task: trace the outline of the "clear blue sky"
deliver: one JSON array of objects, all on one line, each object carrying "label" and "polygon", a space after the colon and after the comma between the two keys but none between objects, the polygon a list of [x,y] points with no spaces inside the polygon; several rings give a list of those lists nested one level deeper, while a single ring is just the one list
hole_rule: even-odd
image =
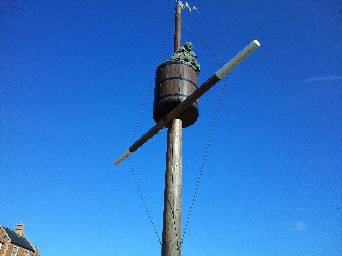
[{"label": "clear blue sky", "polygon": [[[0,224],[13,228],[20,221],[26,224],[26,234],[40,248],[42,255],[116,255],[160,255],[160,247],[145,214],[126,161],[117,169],[112,164],[113,159],[123,152],[131,141],[131,134],[137,119],[142,120],[137,130],[138,136],[152,126],[152,96],[155,67],[172,54],[172,40],[165,39],[173,32],[174,1],[22,1],[1,0],[0,5],[0,103],[1,107],[0,182]],[[226,61],[254,38],[263,44],[254,54],[231,73],[198,196],[184,242],[183,255],[280,256],[337,256],[342,254],[342,8],[341,1],[251,1],[193,1],[201,14],[184,13],[184,21],[196,34],[183,29],[183,42],[192,40],[202,68],[199,80],[203,81],[221,65],[200,40],[204,40]],[[166,135],[165,130],[133,155],[132,161],[157,228],[161,235],[165,162]],[[184,131],[183,194],[184,218],[188,210],[218,96],[223,83],[219,85],[201,99],[199,121]],[[138,114],[147,94],[147,100],[143,115]]]}]

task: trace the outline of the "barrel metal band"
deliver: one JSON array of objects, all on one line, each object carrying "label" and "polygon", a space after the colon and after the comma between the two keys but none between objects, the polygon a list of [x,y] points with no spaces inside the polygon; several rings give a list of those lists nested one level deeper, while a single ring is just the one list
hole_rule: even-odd
[{"label": "barrel metal band", "polygon": [[165,79],[164,79],[158,82],[158,84],[160,84],[164,82],[165,81],[172,80],[176,80],[176,79],[180,80],[184,80],[192,84],[193,85],[197,88],[199,87],[191,80],[185,77],[170,77]]},{"label": "barrel metal band", "polygon": [[[159,97],[157,102],[159,102],[163,99],[167,97],[178,96],[182,97],[187,98],[189,95],[178,93],[173,93],[171,94],[166,94],[160,97]],[[198,100],[197,99],[194,103],[197,105]]]}]

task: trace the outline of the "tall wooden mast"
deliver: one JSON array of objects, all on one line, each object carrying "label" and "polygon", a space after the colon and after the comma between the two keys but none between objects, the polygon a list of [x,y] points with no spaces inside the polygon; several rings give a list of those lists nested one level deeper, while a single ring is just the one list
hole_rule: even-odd
[{"label": "tall wooden mast", "polygon": [[[162,242],[161,256],[181,256],[181,243],[182,235],[181,222],[182,200],[182,124],[182,119],[174,119],[168,128],[167,137],[167,142],[166,169],[165,178],[164,201],[163,223]],[[175,19],[174,50],[175,53],[181,45],[181,13],[182,9],[179,3],[176,8]]]},{"label": "tall wooden mast", "polygon": [[[156,72],[156,80],[155,89],[153,118],[157,123],[145,133],[128,148],[120,157],[115,160],[115,165],[117,165],[141,147],[162,129],[167,127],[167,145],[164,202],[162,243],[161,256],[181,256],[182,238],[181,214],[182,206],[182,129],[193,125],[199,116],[198,99],[213,87],[230,72],[242,61],[259,47],[260,43],[256,40],[252,41],[229,61],[208,78],[201,86],[197,86],[200,67],[196,60],[198,58],[192,50],[192,45],[189,41],[182,48],[181,43],[181,20],[182,10],[184,6],[182,2],[178,0],[175,15],[174,53],[171,59],[167,60],[158,66]],[[186,2],[186,7],[190,8]]]}]

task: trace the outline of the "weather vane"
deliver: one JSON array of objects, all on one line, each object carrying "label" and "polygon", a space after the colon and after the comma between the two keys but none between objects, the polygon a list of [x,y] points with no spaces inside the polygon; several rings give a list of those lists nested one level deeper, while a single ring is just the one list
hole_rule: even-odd
[{"label": "weather vane", "polygon": [[192,8],[188,2],[184,2],[186,3],[184,5],[182,1],[177,1],[177,0],[175,1],[179,3],[178,4],[181,8],[183,10],[185,8],[189,10],[191,12],[193,10],[197,12],[198,14],[199,12],[196,6],[192,6]]}]

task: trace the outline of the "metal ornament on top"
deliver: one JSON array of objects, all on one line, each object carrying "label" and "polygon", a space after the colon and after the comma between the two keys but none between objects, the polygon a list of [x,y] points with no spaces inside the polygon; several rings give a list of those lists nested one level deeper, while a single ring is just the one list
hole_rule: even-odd
[{"label": "metal ornament on top", "polygon": [[[154,96],[154,105],[153,116],[155,121],[158,122],[179,104],[183,101],[198,88],[198,75],[200,71],[200,66],[197,61],[197,56],[193,51],[191,42],[187,42],[184,46],[179,47],[171,57],[171,59],[166,61],[158,66],[156,72]],[[176,118],[182,119],[183,127],[188,127],[195,123],[199,115],[198,100],[196,100],[191,106]]]}]

